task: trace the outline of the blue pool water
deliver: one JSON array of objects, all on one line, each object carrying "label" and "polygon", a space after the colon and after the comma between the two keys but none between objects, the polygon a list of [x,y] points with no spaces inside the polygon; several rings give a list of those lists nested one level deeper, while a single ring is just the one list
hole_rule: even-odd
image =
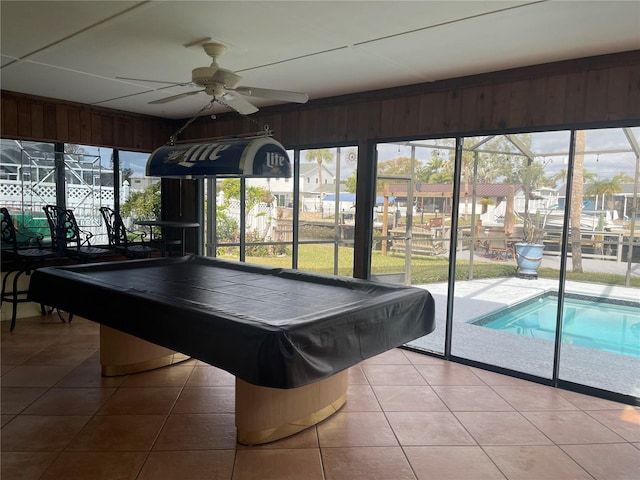
[{"label": "blue pool water", "polygon": [[[612,302],[601,298],[573,295],[564,297],[562,342],[588,348],[636,357],[640,357],[640,303],[623,301]],[[547,340],[555,341],[555,333],[557,309],[557,295],[545,294],[472,321],[471,323],[480,326]]]}]

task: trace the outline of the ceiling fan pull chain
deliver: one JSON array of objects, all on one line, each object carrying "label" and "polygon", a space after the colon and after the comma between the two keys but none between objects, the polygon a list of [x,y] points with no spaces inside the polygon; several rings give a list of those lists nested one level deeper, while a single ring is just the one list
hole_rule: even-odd
[{"label": "ceiling fan pull chain", "polygon": [[186,122],[181,128],[171,135],[168,144],[171,146],[175,145],[177,138],[192,122],[196,120],[201,113],[206,110],[212,108],[215,101],[215,98],[197,112],[195,116]]}]

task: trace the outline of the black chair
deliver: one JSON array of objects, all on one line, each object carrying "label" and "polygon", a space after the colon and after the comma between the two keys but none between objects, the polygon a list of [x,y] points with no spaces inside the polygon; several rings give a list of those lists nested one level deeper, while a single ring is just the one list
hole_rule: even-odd
[{"label": "black chair", "polygon": [[127,229],[119,213],[108,207],[100,207],[100,211],[104,219],[107,230],[110,247],[114,249],[115,252],[120,253],[130,258],[146,258],[158,251],[150,246],[149,242],[145,242],[146,233],[142,232],[133,232]]},{"label": "black chair", "polygon": [[50,230],[52,248],[60,255],[76,259],[80,261],[89,261],[99,257],[110,253],[109,249],[91,246],[90,241],[93,236],[92,232],[86,232],[80,229],[78,225],[74,214],[72,210],[52,205],[48,205],[42,208],[45,211]]},{"label": "black chair", "polygon": [[[28,276],[47,259],[53,258],[55,255],[53,251],[42,248],[42,234],[18,230],[7,208],[2,207],[0,211],[0,223],[2,246],[2,255],[4,276],[3,278],[0,305],[6,300],[13,304],[10,332],[14,330],[16,321],[18,303],[28,302],[28,290],[19,290],[18,283],[20,277],[24,274]],[[14,274],[12,291],[8,292],[6,288],[10,274]],[[40,305],[44,315],[44,306]],[[21,246],[22,242],[26,245]]]}]

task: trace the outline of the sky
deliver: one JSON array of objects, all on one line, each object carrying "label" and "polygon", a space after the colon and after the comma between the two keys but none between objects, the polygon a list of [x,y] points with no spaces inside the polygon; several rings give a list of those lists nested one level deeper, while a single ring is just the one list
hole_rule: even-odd
[{"label": "sky", "polygon": [[[585,154],[585,167],[587,171],[597,174],[599,178],[610,178],[623,172],[634,178],[636,166],[636,156],[630,149],[629,143],[621,128],[613,129],[587,130],[585,151],[595,151],[600,153]],[[567,169],[568,163],[570,135],[570,131],[558,131],[556,132],[546,132],[532,133],[532,150],[536,156],[536,161],[546,164],[545,168],[546,176],[551,177],[563,169]],[[404,156],[410,157],[411,153],[410,147],[394,144],[378,144],[378,162]],[[431,156],[431,149],[416,148],[416,157],[424,162],[428,161]],[[638,144],[640,144],[640,127],[635,127],[631,129]],[[435,140],[423,141],[432,145]],[[628,150],[624,152],[619,150]]]}]

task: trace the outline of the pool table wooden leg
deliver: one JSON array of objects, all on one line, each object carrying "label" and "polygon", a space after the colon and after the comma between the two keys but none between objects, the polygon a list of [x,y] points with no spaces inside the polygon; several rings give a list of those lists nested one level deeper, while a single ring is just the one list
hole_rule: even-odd
[{"label": "pool table wooden leg", "polygon": [[116,330],[104,325],[100,325],[100,358],[103,376],[112,376],[132,374],[163,367],[187,360],[191,357],[151,343],[123,332]]},{"label": "pool table wooden leg", "polygon": [[239,443],[249,445],[266,443],[292,435],[320,422],[336,412],[345,403],[348,386],[348,369],[325,379],[306,386],[290,389],[280,389],[257,386],[236,378],[236,405],[235,418],[237,430],[237,439]]}]

